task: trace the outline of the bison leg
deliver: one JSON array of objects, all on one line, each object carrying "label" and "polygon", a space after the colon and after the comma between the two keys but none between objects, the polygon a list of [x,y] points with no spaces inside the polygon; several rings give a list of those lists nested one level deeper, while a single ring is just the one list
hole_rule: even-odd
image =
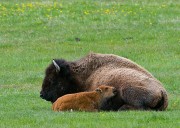
[{"label": "bison leg", "polygon": [[150,110],[150,108],[141,107],[137,107],[130,105],[126,104],[122,106],[119,108],[119,111],[134,110]]},{"label": "bison leg", "polygon": [[124,105],[119,108],[119,111],[123,111],[124,109],[124,111],[129,110],[137,110],[137,107],[136,107],[129,105],[126,104]]}]

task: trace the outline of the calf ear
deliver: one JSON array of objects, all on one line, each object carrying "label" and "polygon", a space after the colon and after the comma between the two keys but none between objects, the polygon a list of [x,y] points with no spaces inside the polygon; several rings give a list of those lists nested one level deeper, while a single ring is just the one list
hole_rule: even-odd
[{"label": "calf ear", "polygon": [[100,88],[96,88],[96,90],[94,91],[102,93],[102,90]]},{"label": "calf ear", "polygon": [[60,72],[60,66],[55,62],[57,61],[53,60],[53,63],[56,69],[56,72]]}]

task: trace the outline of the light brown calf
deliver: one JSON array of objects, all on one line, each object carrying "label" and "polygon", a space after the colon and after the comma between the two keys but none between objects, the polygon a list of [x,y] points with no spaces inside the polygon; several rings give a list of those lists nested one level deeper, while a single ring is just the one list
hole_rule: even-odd
[{"label": "light brown calf", "polygon": [[109,99],[115,96],[116,92],[117,92],[115,88],[113,87],[102,85],[101,85],[93,91],[89,92],[82,92],[78,93],[70,94],[65,95],[59,98],[53,103],[52,108],[55,111],[66,111],[70,110],[77,111],[99,111],[99,110],[101,106],[105,102]]}]

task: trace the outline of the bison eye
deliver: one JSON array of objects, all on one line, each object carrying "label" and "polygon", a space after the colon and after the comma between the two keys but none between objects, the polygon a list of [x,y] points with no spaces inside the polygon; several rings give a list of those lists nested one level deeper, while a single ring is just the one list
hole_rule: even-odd
[{"label": "bison eye", "polygon": [[107,86],[105,89],[106,90],[108,90]]},{"label": "bison eye", "polygon": [[62,90],[64,90],[64,87],[62,86],[59,88]]},{"label": "bison eye", "polygon": [[61,86],[63,84],[60,82],[58,82],[58,86]]},{"label": "bison eye", "polygon": [[53,80],[49,78],[48,80],[51,81]]},{"label": "bison eye", "polygon": [[50,84],[53,84],[53,79],[49,78],[48,81]]}]

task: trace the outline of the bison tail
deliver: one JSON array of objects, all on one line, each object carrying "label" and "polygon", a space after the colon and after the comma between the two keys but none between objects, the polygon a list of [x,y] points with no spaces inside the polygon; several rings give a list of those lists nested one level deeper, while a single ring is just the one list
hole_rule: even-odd
[{"label": "bison tail", "polygon": [[165,90],[161,90],[162,99],[161,97],[161,99],[153,109],[157,110],[158,111],[162,111],[166,109],[168,105],[168,99],[167,92]]}]

